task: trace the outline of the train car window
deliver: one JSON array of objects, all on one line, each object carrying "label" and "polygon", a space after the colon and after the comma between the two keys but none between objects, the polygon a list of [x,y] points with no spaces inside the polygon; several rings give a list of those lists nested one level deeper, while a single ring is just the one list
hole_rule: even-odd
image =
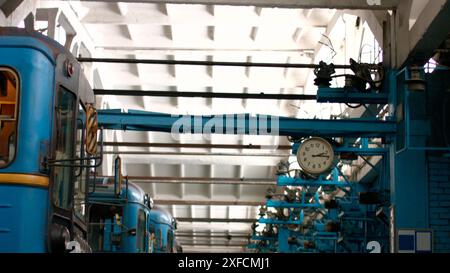
[{"label": "train car window", "polygon": [[162,232],[160,228],[156,230],[156,236],[155,245],[155,249],[161,251],[163,246],[162,237]]},{"label": "train car window", "polygon": [[[85,194],[85,190],[87,178],[87,168],[81,167],[76,169],[76,177],[74,187],[74,207],[75,215],[79,218],[84,221],[86,215]],[[82,150],[82,146],[83,130],[85,129],[86,117],[86,111],[84,107],[80,101],[78,109],[79,112],[77,120],[77,129],[76,152],[76,157],[80,159],[83,155],[81,154]],[[83,166],[87,162],[82,162]]]},{"label": "train car window", "polygon": [[14,159],[16,147],[17,129],[17,111],[19,83],[17,74],[11,70],[6,68],[0,68],[0,168],[6,166]]},{"label": "train car window", "polygon": [[90,230],[88,233],[88,236],[89,244],[92,249],[94,252],[98,252],[103,251],[104,239],[104,232],[106,228],[104,219],[99,218],[97,219],[92,219],[90,220],[94,222],[89,224],[91,225]]},{"label": "train car window", "polygon": [[145,212],[141,209],[139,209],[138,214],[138,222],[136,239],[137,241],[137,251],[140,252],[145,252],[145,243],[147,230],[146,229],[146,217]]},{"label": "train car window", "polygon": [[[96,204],[89,207],[89,224],[88,238],[89,244],[94,252],[106,252],[117,251],[121,249],[122,240],[121,223],[121,219],[123,215],[123,209],[122,207],[106,205],[98,205]],[[119,225],[117,222],[119,218]]]},{"label": "train car window", "polygon": [[166,252],[173,252],[173,236],[171,231],[170,228],[167,232],[167,247]]},{"label": "train car window", "polygon": [[148,253],[154,253],[155,251],[155,243],[156,237],[154,229],[151,225],[149,228],[149,238]]},{"label": "train car window", "polygon": [[[56,109],[56,136],[55,159],[60,160],[70,159],[73,158],[74,152],[75,120],[75,110],[77,105],[77,101],[75,95],[62,87],[58,90]],[[56,206],[67,210],[71,208],[72,203],[71,188],[73,181],[73,166],[56,166],[54,169],[53,199]]]}]

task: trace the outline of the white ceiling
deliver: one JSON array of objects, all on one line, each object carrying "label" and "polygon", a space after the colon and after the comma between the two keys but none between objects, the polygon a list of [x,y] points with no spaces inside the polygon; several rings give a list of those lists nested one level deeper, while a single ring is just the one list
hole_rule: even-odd
[{"label": "white ceiling", "polygon": [[[82,7],[90,9],[81,21],[93,38],[98,57],[121,57],[210,61],[265,62],[283,63],[288,62],[311,63],[315,49],[335,11],[331,10],[316,10],[280,9],[245,7],[193,5],[83,3]],[[106,64],[97,66],[104,77],[102,81],[105,88],[215,92],[237,92],[302,93],[307,79],[307,71],[296,71],[292,69],[220,67],[149,65],[115,65]],[[223,149],[152,148],[147,151],[222,153],[233,153],[240,156],[175,156],[123,155],[126,173],[134,176],[197,177],[275,179],[274,167],[281,157],[249,157],[248,153],[267,153],[267,151],[246,151]],[[112,108],[128,108],[177,114],[198,114],[202,115],[236,113],[262,113],[286,116],[297,116],[297,108],[291,106],[292,102],[220,99],[162,98],[121,98],[102,98]],[[167,200],[263,202],[268,185],[158,184],[145,182],[138,184],[154,198]],[[163,205],[174,217],[193,218],[256,218],[258,206]],[[200,136],[182,135],[179,142],[184,143],[237,144],[287,144],[286,140],[276,137],[232,136],[214,135],[206,139]],[[221,234],[248,233],[251,223],[179,222],[179,232],[206,231]],[[245,244],[242,238],[234,238],[230,241],[216,237],[177,237],[185,251],[216,251],[224,251],[222,244]],[[154,133],[120,132],[118,138],[141,142],[176,142],[168,133]],[[121,149],[137,151],[135,147]],[[281,151],[286,155],[290,151]],[[238,247],[233,250],[243,251]]]},{"label": "white ceiling", "polygon": [[[348,40],[342,41],[343,35],[342,30],[353,29],[355,25],[346,27],[336,10],[312,10],[200,5],[100,3],[82,3],[73,6],[85,28],[92,38],[96,49],[94,57],[192,60],[207,61],[219,61],[293,63],[317,63],[317,55],[329,57],[331,53],[328,47],[323,47],[319,42],[330,43],[322,34],[336,37],[335,50],[344,53],[336,57],[335,62],[345,63],[345,54],[357,50],[352,44],[359,33],[347,34]],[[130,64],[96,64],[104,88],[123,89],[216,92],[258,92],[289,94],[314,93],[313,76],[310,70],[267,68],[181,66]],[[231,153],[235,156],[161,155],[123,155],[125,173],[134,176],[192,177],[263,179],[275,178],[274,168],[280,159],[287,158],[289,151],[267,151],[216,149],[163,148],[143,148],[121,147],[120,151]],[[227,206],[191,205],[196,203],[226,201],[231,201],[255,203],[264,202],[267,185],[159,183],[141,182],[137,183],[157,201],[187,201],[185,205],[162,205],[177,218],[213,218],[256,219],[258,206]],[[182,98],[127,97],[104,96],[98,98],[99,104],[111,108],[135,109],[176,114],[198,114],[202,115],[236,113],[254,113],[296,117],[317,117],[326,118],[337,109],[312,103],[304,104],[294,101]],[[117,132],[108,140],[146,142],[275,145],[288,143],[284,137],[261,136],[183,135],[177,140],[168,133]],[[179,222],[179,232],[188,232],[224,234],[249,233],[251,223]],[[216,237],[178,237],[185,251],[242,251],[242,248],[223,248],[223,244],[246,244],[244,239],[234,238],[230,241]],[[283,154],[286,156],[248,156],[252,153],[267,154]],[[355,22],[356,16],[346,16],[349,22]],[[339,25],[339,31],[335,31],[335,25]],[[337,107],[338,114],[343,108]],[[317,115],[322,110],[322,116]]]},{"label": "white ceiling", "polygon": [[[116,3],[40,1],[40,8],[58,7],[81,34],[84,46],[90,50],[93,57],[255,62],[294,63],[317,63],[321,60],[344,64],[350,57],[371,63],[380,55],[374,37],[366,24],[356,29],[356,16],[331,9],[292,9],[228,6],[132,3]],[[310,69],[298,69],[171,65],[117,64],[86,64],[86,71],[94,71],[95,88],[173,91],[272,93],[270,94],[313,94],[317,91],[313,83],[314,75]],[[113,152],[160,152],[156,154],[123,154],[123,173],[132,176],[179,178],[212,178],[224,180],[242,179],[263,180],[271,179],[275,184],[275,166],[282,159],[288,158],[289,150],[264,150],[130,147],[105,147],[108,154],[102,169],[103,175],[112,175]],[[184,218],[241,219],[257,219],[257,204],[264,202],[268,184],[246,184],[183,183],[153,183],[141,178],[137,183],[175,217]],[[111,96],[97,96],[97,108],[134,109],[175,114],[191,114],[208,115],[234,113],[266,114],[302,118],[329,118],[346,110],[344,105],[330,105],[296,101],[142,97]],[[270,136],[190,135],[173,136],[167,133],[150,132],[108,131],[105,141],[226,144],[289,145],[285,137]],[[216,252],[244,251],[240,246],[226,247],[222,245],[245,245],[245,239],[235,238],[230,241],[219,237],[199,237],[179,236],[179,240],[185,251],[212,251]],[[249,233],[251,223],[180,222],[178,232],[216,235]],[[56,39],[64,43],[64,35],[57,35]],[[242,205],[231,205],[231,201]]]}]

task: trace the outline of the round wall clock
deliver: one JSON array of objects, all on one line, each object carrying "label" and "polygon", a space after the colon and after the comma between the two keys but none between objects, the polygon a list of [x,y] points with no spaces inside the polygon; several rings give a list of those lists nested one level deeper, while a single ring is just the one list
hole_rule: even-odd
[{"label": "round wall clock", "polygon": [[332,146],[329,142],[322,138],[316,137],[312,137],[302,142],[297,152],[297,159],[300,166],[304,171],[310,174],[314,175],[318,175],[328,171],[332,168],[334,159],[334,151]]}]

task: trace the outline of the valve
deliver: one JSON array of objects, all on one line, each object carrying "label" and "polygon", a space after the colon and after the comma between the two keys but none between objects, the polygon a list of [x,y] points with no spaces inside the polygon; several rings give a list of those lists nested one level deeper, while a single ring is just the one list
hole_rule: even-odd
[{"label": "valve", "polygon": [[325,62],[321,61],[319,64],[319,67],[314,70],[314,74],[316,75],[316,80],[315,78],[314,83],[316,86],[323,87],[330,87],[332,79],[331,75],[335,73],[335,68],[334,64],[327,65]]}]

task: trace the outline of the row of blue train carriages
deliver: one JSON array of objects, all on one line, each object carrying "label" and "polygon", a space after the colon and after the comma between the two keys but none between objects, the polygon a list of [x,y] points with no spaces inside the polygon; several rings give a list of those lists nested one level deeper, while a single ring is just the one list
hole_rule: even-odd
[{"label": "row of blue train carriages", "polygon": [[[102,165],[103,153],[102,145],[98,145],[95,96],[79,64],[73,55],[57,42],[38,33],[16,28],[0,28],[0,252],[119,252],[172,252],[177,249],[174,234],[176,223],[169,213],[157,207],[153,207],[151,200],[139,187],[121,176],[120,164],[116,165],[115,178],[97,178],[98,167]],[[102,143],[102,132],[99,139]]]},{"label": "row of blue train carriages", "polygon": [[[96,179],[95,187],[89,194],[89,218],[88,241],[95,252],[157,253],[174,252],[178,252],[180,247],[176,245],[174,233],[176,226],[176,220],[166,211],[158,206],[154,206],[152,199],[137,185],[121,177],[119,169],[116,167],[116,174],[114,178],[106,178]],[[116,158],[116,166],[120,166],[120,158]]]}]

